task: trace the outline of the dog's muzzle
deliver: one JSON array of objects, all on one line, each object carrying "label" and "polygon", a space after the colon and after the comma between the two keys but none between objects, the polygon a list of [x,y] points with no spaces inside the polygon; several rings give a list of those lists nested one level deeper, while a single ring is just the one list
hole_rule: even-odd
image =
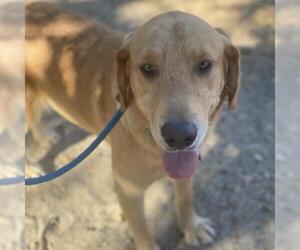
[{"label": "dog's muzzle", "polygon": [[197,126],[193,123],[185,121],[172,121],[168,120],[161,128],[161,134],[165,142],[170,150],[163,153],[163,166],[165,170],[169,176],[175,179],[185,179],[191,177],[195,172],[199,163],[199,148],[190,148],[197,139]]}]

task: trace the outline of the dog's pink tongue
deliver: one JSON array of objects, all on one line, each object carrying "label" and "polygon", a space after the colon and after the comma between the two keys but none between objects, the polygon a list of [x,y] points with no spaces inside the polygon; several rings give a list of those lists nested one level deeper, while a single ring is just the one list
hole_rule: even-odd
[{"label": "dog's pink tongue", "polygon": [[199,163],[199,153],[198,149],[193,151],[186,151],[168,152],[164,152],[163,157],[163,165],[166,171],[169,176],[175,179],[185,179],[191,177],[195,172]]}]

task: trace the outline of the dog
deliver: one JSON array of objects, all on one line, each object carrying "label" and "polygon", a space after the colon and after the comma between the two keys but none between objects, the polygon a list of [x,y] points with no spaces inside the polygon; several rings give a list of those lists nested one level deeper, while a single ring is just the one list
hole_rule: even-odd
[{"label": "dog", "polygon": [[205,139],[211,123],[216,121],[224,102],[228,101],[229,107],[234,110],[237,105],[237,94],[239,86],[239,50],[233,45],[225,32],[214,28],[200,18],[183,12],[173,11],[156,16],[131,33],[126,35],[57,8],[47,3],[34,3],[26,5],[26,58],[25,62],[26,80],[26,124],[36,141],[45,140],[46,136],[39,124],[44,101],[63,117],[87,131],[95,134],[100,131],[116,110],[118,101],[125,114],[110,134],[109,139],[112,146],[112,165],[115,188],[122,209],[132,231],[136,249],[141,250],[149,250],[158,249],[148,229],[144,214],[144,192],[151,183],[166,175],[174,180],[178,223],[187,244],[196,246],[200,240],[204,243],[212,243],[215,233],[209,220],[198,215],[193,206],[192,177],[199,163],[199,148]]}]

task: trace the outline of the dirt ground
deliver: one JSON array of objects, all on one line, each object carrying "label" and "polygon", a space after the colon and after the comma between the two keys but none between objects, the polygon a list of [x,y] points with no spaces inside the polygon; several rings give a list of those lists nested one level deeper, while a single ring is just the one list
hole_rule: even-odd
[{"label": "dirt ground", "polygon": [[[223,28],[231,34],[234,43],[240,47],[242,54],[242,76],[238,112],[233,113],[225,108],[215,133],[203,149],[203,162],[196,175],[194,183],[196,208],[200,215],[210,217],[218,234],[213,246],[193,248],[186,246],[182,241],[182,236],[176,225],[174,209],[172,186],[167,178],[154,184],[147,193],[146,202],[146,212],[153,234],[163,250],[190,250],[194,249],[227,250],[274,250],[274,215],[275,211],[274,190],[274,36],[274,2],[269,0],[254,0],[168,1],[123,1],[119,0],[107,1],[80,0],[72,1],[61,0],[55,3],[61,7],[79,13],[96,21],[102,22],[113,28],[126,32],[135,28],[153,16],[172,9],[182,10],[201,16],[214,26]],[[132,249],[133,245],[126,221],[122,220],[118,203],[113,190],[110,164],[110,146],[105,142],[78,168],[54,182],[35,187],[26,188],[26,250],[121,250]],[[59,133],[62,138],[56,145],[40,156],[39,163],[46,172],[67,162],[83,149],[94,137],[89,135],[55,115],[51,114],[44,119],[45,126]],[[28,153],[36,151],[35,145],[31,143],[29,136]],[[27,174],[32,175],[39,171],[35,168],[29,168]]]}]

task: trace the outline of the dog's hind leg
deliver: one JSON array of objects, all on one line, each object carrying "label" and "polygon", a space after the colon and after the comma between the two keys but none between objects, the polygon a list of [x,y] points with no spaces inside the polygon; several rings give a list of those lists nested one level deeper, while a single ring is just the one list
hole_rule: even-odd
[{"label": "dog's hind leg", "polygon": [[42,96],[41,97],[32,82],[26,79],[25,98],[26,130],[26,132],[31,132],[34,140],[39,146],[44,148],[48,148],[59,140],[58,136],[54,133],[48,131],[46,132],[42,125],[41,120],[43,111],[46,106]]}]

